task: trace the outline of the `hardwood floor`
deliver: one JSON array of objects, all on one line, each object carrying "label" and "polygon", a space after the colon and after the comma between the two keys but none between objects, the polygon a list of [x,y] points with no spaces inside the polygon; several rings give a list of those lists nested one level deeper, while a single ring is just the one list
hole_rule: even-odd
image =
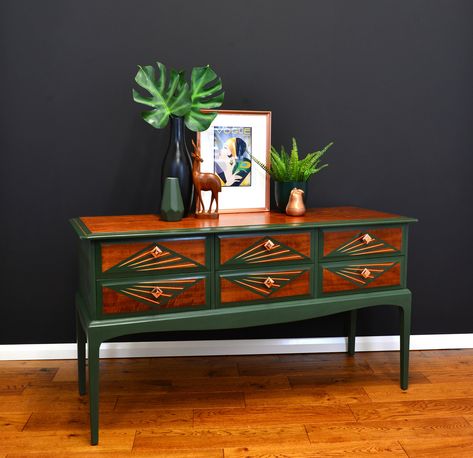
[{"label": "hardwood floor", "polygon": [[398,352],[358,353],[353,357],[343,354],[315,354],[251,356],[119,359],[101,361],[100,445],[93,447],[89,445],[87,396],[81,397],[77,394],[76,361],[0,361],[0,458],[37,457],[147,457],[238,458],[364,456],[394,457],[473,457],[473,350],[411,351],[410,389],[404,393],[399,387],[398,374],[399,356]]}]

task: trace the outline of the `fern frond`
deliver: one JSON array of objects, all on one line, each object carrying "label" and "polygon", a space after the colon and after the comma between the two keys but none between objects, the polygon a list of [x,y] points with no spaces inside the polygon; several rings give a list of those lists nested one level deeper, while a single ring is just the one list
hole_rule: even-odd
[{"label": "fern frond", "polygon": [[279,153],[273,145],[270,151],[271,164],[268,166],[264,164],[259,160],[253,157],[252,158],[255,162],[258,165],[276,181],[307,181],[313,175],[320,172],[324,168],[328,166],[328,164],[319,165],[321,158],[333,144],[332,141],[319,151],[315,151],[306,155],[303,159],[299,159],[299,153],[296,139],[292,137],[292,147],[289,155],[282,145]]}]

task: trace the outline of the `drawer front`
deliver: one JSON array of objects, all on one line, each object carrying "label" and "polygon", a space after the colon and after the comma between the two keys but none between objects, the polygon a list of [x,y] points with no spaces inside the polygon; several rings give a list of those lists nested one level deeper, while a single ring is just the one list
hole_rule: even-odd
[{"label": "drawer front", "polygon": [[219,260],[219,265],[229,269],[232,266],[263,266],[278,263],[289,264],[299,263],[312,260],[312,234],[309,230],[305,232],[298,232],[258,234],[231,236],[218,236]]},{"label": "drawer front", "polygon": [[321,252],[323,257],[350,257],[398,255],[402,252],[403,231],[401,227],[389,228],[373,228],[358,228],[350,230],[326,230],[322,231],[322,248]]},{"label": "drawer front", "polygon": [[209,270],[209,255],[205,236],[193,238],[181,238],[112,243],[101,243],[100,248],[101,271],[105,276],[112,275],[118,275],[166,273],[182,271]]},{"label": "drawer front", "polygon": [[326,263],[321,264],[319,268],[320,288],[319,292],[323,295],[338,293],[357,292],[362,292],[367,289],[384,288],[392,288],[401,287],[403,282],[404,264],[404,257],[393,258],[364,260],[362,261],[349,261]]},{"label": "drawer front", "polygon": [[197,275],[195,276],[178,277],[171,278],[159,277],[155,279],[145,279],[121,281],[103,281],[98,289],[100,294],[99,303],[102,315],[107,316],[125,314],[150,314],[164,312],[171,312],[188,311],[210,307],[209,288],[209,275]]},{"label": "drawer front", "polygon": [[277,270],[271,269],[263,271],[255,271],[232,273],[220,273],[217,280],[219,286],[220,306],[234,305],[243,305],[246,303],[254,303],[274,301],[284,297],[284,300],[297,299],[311,296],[311,288],[313,276],[312,267],[306,266],[283,270]]}]

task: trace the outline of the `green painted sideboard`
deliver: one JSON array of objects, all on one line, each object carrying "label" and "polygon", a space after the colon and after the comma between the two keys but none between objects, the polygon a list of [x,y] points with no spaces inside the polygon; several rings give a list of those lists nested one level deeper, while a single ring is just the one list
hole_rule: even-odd
[{"label": "green painted sideboard", "polygon": [[358,309],[379,305],[394,305],[400,308],[400,383],[402,390],[408,387],[408,363],[411,311],[411,294],[406,285],[406,273],[408,225],[416,219],[355,207],[309,209],[303,217],[290,217],[284,214],[271,212],[221,214],[219,220],[205,220],[189,217],[177,222],[163,222],[157,215],[99,216],[75,218],[70,221],[79,239],[79,284],[76,299],[79,392],[86,394],[86,375],[85,346],[87,342],[88,355],[91,443],[98,444],[99,408],[99,350],[102,342],[123,335],[157,331],[226,329],[298,321],[348,311],[349,320],[348,353],[353,356],[355,350],[356,314]]}]

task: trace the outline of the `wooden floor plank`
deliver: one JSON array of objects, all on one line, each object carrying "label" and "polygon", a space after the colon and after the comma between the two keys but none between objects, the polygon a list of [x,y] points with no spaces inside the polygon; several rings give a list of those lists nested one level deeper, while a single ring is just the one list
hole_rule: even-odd
[{"label": "wooden floor plank", "polygon": [[412,386],[407,390],[399,390],[399,388],[391,386],[373,386],[365,387],[366,392],[371,400],[375,402],[382,402],[387,399],[391,401],[412,400],[427,400],[444,399],[467,398],[473,398],[473,379],[469,382],[458,382],[427,384],[423,384]]},{"label": "wooden floor plank", "polygon": [[[177,410],[147,410],[127,412],[101,412],[100,419],[100,426],[101,430],[137,429],[142,428],[193,428],[193,411],[190,409],[179,409]],[[57,412],[43,411],[41,412],[33,412],[26,425],[23,431],[46,431],[50,430],[89,431],[89,421],[88,412]]]},{"label": "wooden floor plank", "polygon": [[[112,395],[116,396],[128,393],[140,393],[144,395],[170,392],[172,389],[170,380],[158,380],[148,381],[130,380],[128,381],[118,381],[100,382],[100,392],[104,395]],[[78,387],[77,380],[72,381],[62,381],[50,383],[36,383],[25,387],[22,395],[29,396],[51,396],[59,392],[73,396],[78,394]]]},{"label": "wooden floor plank", "polygon": [[76,362],[73,360],[66,360],[62,359],[60,360],[56,360],[50,359],[52,360],[0,360],[0,370],[2,373],[4,369],[35,368],[58,368],[65,364],[72,363]]},{"label": "wooden floor plank", "polygon": [[311,388],[287,391],[270,391],[247,393],[245,395],[245,401],[247,406],[267,406],[314,405],[344,405],[354,403],[363,403],[370,402],[370,398],[363,388],[353,387],[342,388],[336,387],[330,387],[325,389]]},{"label": "wooden floor plank", "polygon": [[123,411],[132,411],[152,409],[181,409],[204,408],[227,407],[241,407],[245,406],[243,393],[233,392],[228,393],[170,393],[147,396],[126,395],[118,397],[118,401],[116,407],[117,414]]},{"label": "wooden floor plank", "polygon": [[313,443],[334,443],[346,441],[400,440],[400,438],[413,437],[428,439],[438,437],[469,436],[473,441],[473,429],[470,423],[461,417],[449,417],[445,418],[436,418],[397,420],[377,421],[334,423],[326,423],[311,425],[306,425],[309,438]]},{"label": "wooden floor plank", "polygon": [[267,355],[230,355],[208,356],[192,356],[168,357],[150,358],[150,364],[154,367],[159,367],[169,365],[167,364],[174,365],[176,364],[186,366],[195,364],[202,365],[227,364],[237,364],[241,362],[247,362],[249,357],[253,363],[263,364],[280,361],[280,360],[278,355],[273,355],[269,354]]},{"label": "wooden floor plank", "polygon": [[275,376],[271,377],[263,376],[239,376],[237,377],[223,377],[201,378],[187,378],[171,379],[170,392],[185,392],[189,393],[196,392],[230,392],[234,391],[241,392],[255,392],[271,390],[282,390],[285,392],[291,389],[287,376]]},{"label": "wooden floor plank", "polygon": [[134,371],[125,368],[113,370],[101,371],[100,376],[102,381],[107,382],[134,380],[151,380],[158,380],[181,377],[179,378],[189,377],[193,378],[204,377],[225,377],[238,376],[238,371],[236,365],[232,363],[225,364],[215,364],[211,366],[197,366],[187,367],[184,365],[169,366],[157,369],[152,372],[149,368]]},{"label": "wooden floor plank", "polygon": [[[395,372],[387,372],[382,374],[364,373],[366,372],[345,374],[333,373],[329,371],[320,371],[319,373],[308,375],[289,375],[289,380],[293,389],[310,387],[321,388],[336,386],[347,387],[351,386],[355,387],[359,387],[383,385],[399,388],[399,371]],[[420,372],[410,372],[409,377],[409,383],[411,387],[418,384],[431,384],[430,380]]]},{"label": "wooden floor plank", "polygon": [[420,418],[443,417],[456,417],[468,415],[473,415],[473,399],[469,398],[462,398],[460,399],[430,400],[383,402],[376,402],[361,404],[351,404],[350,407],[358,421],[383,420],[398,420]]},{"label": "wooden floor plank", "polygon": [[52,367],[43,367],[15,366],[9,367],[4,365],[0,370],[0,386],[22,384],[34,381],[51,381],[58,371],[58,367],[50,368]]},{"label": "wooden floor plank", "polygon": [[473,379],[473,369],[470,371],[453,372],[442,370],[430,370],[427,376],[428,380],[432,383],[448,383],[467,382],[471,382]]},{"label": "wooden floor plank", "polygon": [[[100,382],[100,388],[102,393],[110,395],[118,395],[137,392],[141,395],[150,395],[158,393],[185,393],[248,392],[274,390],[291,390],[288,378],[284,376],[265,377],[261,376],[234,376],[232,377],[205,377],[191,378],[187,377],[157,380],[129,380]],[[58,382],[27,385],[23,391],[24,395],[52,395],[58,392],[76,394],[78,390],[77,381]]]},{"label": "wooden floor plank", "polygon": [[420,438],[410,439],[400,439],[400,443],[410,458],[419,458],[424,457],[433,458],[469,458],[473,457],[473,439],[467,436],[463,437],[432,438],[427,441]]},{"label": "wooden floor plank", "polygon": [[[124,452],[104,451],[102,449],[99,451],[75,452],[68,451],[67,458],[88,458],[92,456],[95,458],[156,458],[223,458],[223,449],[160,449],[158,455],[155,451],[147,452]],[[65,458],[64,452],[46,452],[33,453],[26,452],[18,453],[11,453],[4,456],[7,458]],[[1,454],[0,458],[5,458]]]},{"label": "wooden floor plank", "polygon": [[87,452],[91,454],[104,450],[111,451],[131,452],[135,435],[135,430],[128,431],[124,430],[118,431],[103,431],[100,435],[100,445],[92,447],[90,445],[90,434],[86,432],[79,433],[31,432],[27,434],[19,432],[8,432],[2,433],[2,439],[0,443],[0,454],[23,454],[25,457],[27,453],[41,451],[62,450],[65,455],[71,452]]},{"label": "wooden floor plank", "polygon": [[[0,396],[0,401],[1,411],[22,413],[53,409],[57,412],[59,411],[84,410],[88,411],[88,398],[85,396],[81,397],[78,395],[67,395],[61,394],[56,395],[34,396],[12,395]],[[102,395],[100,398],[100,407],[101,411],[109,411],[115,408],[117,400],[117,396]]]},{"label": "wooden floor plank", "polygon": [[256,445],[293,444],[309,443],[305,428],[302,426],[276,427],[260,427],[204,429],[199,428],[178,430],[174,429],[164,430],[158,429],[138,430],[136,436],[133,451],[137,452],[175,448],[182,448],[184,444],[188,448],[196,449],[234,447],[240,447],[252,445]]},{"label": "wooden floor plank", "polygon": [[243,362],[238,364],[240,375],[261,376],[287,375],[291,376],[299,374],[305,375],[310,374],[319,374],[323,372],[335,374],[348,374],[373,373],[371,367],[364,361],[357,362],[351,361],[348,357],[344,360],[335,361],[331,365],[324,362],[314,363],[310,361],[295,362],[287,361],[275,362],[267,364],[254,363],[250,359],[247,363]]},{"label": "wooden floor plank", "polygon": [[289,406],[253,407],[249,407],[238,409],[195,409],[194,414],[194,427],[207,427],[211,428],[249,425],[253,426],[280,425],[289,425],[322,422],[326,422],[328,417],[333,421],[349,421],[354,420],[354,416],[348,406],[300,405],[287,405]]},{"label": "wooden floor plank", "polygon": [[[282,362],[289,362],[293,363],[304,362],[309,362],[323,366],[323,365],[344,364],[366,364],[366,356],[370,356],[370,353],[359,352],[352,356],[350,356],[346,353],[342,353],[312,353],[290,354],[284,354],[278,355],[278,360]],[[393,355],[399,357],[399,352],[393,352]],[[250,361],[246,360],[247,364]],[[382,353],[386,355],[386,352]]]},{"label": "wooden floor plank", "polygon": [[361,458],[367,456],[374,456],[383,458],[394,457],[405,457],[407,456],[400,444],[396,441],[365,441],[361,442],[346,442],[338,444],[321,444],[305,446],[282,447],[274,444],[272,446],[262,447],[224,448],[224,454],[225,458],[324,458],[336,457],[353,458]]},{"label": "wooden floor plank", "polygon": [[[446,371],[460,373],[473,372],[473,358],[470,354],[459,353],[439,358],[438,355],[431,355],[427,352],[411,352],[412,357],[410,363],[411,371],[422,372],[427,375],[431,372]],[[367,363],[375,373],[393,372],[398,370],[399,364],[399,359],[394,357],[383,358],[378,354],[374,353],[366,358]]]},{"label": "wooden floor plank", "polygon": [[2,406],[0,413],[0,440],[2,431],[22,431],[27,422],[31,415],[29,412],[25,413],[5,412]]}]

